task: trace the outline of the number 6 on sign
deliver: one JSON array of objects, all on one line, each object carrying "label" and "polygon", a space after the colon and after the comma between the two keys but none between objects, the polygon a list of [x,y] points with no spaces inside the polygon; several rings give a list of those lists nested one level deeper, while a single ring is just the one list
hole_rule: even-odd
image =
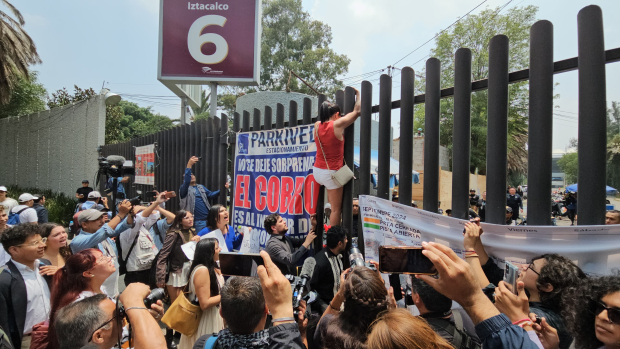
[{"label": "number 6 on sign", "polygon": [[[228,56],[228,45],[226,41],[221,35],[213,33],[206,33],[201,35],[202,31],[208,26],[213,25],[217,25],[223,27],[227,20],[225,17],[217,15],[207,15],[197,19],[190,28],[188,34],[188,48],[191,55],[198,62],[205,64],[216,64],[221,62]],[[215,52],[210,55],[203,54],[201,50],[202,46],[207,43],[211,43],[215,44],[216,48]]]}]

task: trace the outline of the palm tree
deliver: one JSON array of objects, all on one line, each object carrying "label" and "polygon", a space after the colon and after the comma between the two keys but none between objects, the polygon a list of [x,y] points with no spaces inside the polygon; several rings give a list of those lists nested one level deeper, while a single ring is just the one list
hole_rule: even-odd
[{"label": "palm tree", "polygon": [[25,22],[23,17],[19,11],[7,0],[0,0],[8,9],[12,13],[16,19],[12,17],[4,11],[0,11],[0,103],[4,104],[8,104],[10,100],[12,90],[17,83],[20,77],[29,78],[29,74],[28,65],[42,62],[37,52],[36,47],[32,39],[23,28]]}]

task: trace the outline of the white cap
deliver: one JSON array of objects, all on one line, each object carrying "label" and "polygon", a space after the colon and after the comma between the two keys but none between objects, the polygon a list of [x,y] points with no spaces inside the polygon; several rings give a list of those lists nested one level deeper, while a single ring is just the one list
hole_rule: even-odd
[{"label": "white cap", "polygon": [[4,186],[0,186],[0,191],[2,191],[7,192],[8,191],[6,187]]},{"label": "white cap", "polygon": [[19,196],[19,202],[26,202],[32,200],[38,199],[38,197],[36,197],[28,193],[24,193]]},{"label": "white cap", "polygon": [[326,203],[324,206],[324,209],[331,209],[331,204],[330,203]]},{"label": "white cap", "polygon": [[100,192],[96,191],[92,191],[88,194],[88,198],[101,198],[101,196]]}]

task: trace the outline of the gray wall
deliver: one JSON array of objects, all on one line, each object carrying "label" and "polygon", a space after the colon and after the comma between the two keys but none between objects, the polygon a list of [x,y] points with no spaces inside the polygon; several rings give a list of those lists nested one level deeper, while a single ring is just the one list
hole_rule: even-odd
[{"label": "gray wall", "polygon": [[260,92],[252,93],[239,97],[236,102],[236,110],[243,118],[243,111],[248,111],[250,114],[250,125],[253,125],[253,111],[255,107],[261,111],[261,125],[264,125],[264,120],[265,106],[270,106],[272,109],[272,120],[275,125],[276,121],[277,103],[281,103],[284,107],[285,122],[289,121],[289,111],[290,101],[293,100],[297,102],[298,110],[297,118],[301,122],[303,119],[303,102],[304,98],[310,98],[312,101],[312,109],[311,114],[313,118],[317,116],[318,104],[318,99],[315,97],[295,92],[273,91],[266,91],[264,92]]},{"label": "gray wall", "polygon": [[97,96],[91,99],[62,107],[44,111],[25,116],[0,119],[0,153],[2,157],[2,166],[0,166],[0,185],[17,185],[21,187],[35,187],[42,190],[47,189],[73,196],[83,179],[90,179],[92,187],[95,174],[98,168],[98,146],[105,143],[105,105],[103,97]]}]

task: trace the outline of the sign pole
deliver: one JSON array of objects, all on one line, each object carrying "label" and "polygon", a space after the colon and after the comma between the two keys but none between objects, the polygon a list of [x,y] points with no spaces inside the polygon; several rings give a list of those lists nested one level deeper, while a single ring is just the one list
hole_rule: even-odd
[{"label": "sign pole", "polygon": [[210,103],[210,110],[209,108],[210,114],[209,112],[210,117],[216,117],[217,105],[217,86],[218,86],[217,82],[211,82],[210,85],[211,92]]}]

